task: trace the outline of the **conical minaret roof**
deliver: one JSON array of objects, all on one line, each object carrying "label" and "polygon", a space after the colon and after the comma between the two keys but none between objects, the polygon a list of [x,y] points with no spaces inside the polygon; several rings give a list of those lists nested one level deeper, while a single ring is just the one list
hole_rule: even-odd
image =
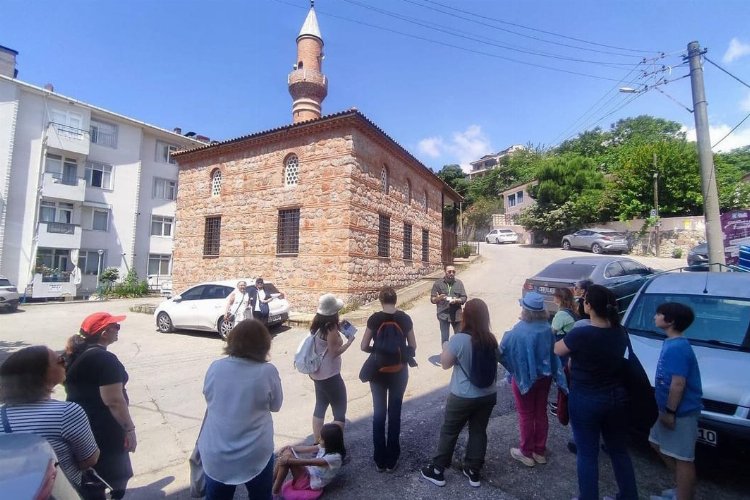
[{"label": "conical minaret roof", "polygon": [[317,17],[314,8],[314,2],[311,2],[311,7],[297,38],[298,39],[303,36],[313,36],[317,38],[322,42],[323,41],[318,24]]}]

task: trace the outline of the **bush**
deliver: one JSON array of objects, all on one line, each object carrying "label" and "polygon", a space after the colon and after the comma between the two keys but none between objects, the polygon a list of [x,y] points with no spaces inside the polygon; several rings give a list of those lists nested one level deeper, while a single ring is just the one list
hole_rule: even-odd
[{"label": "bush", "polygon": [[672,250],[672,257],[676,259],[678,259],[682,258],[683,252],[682,248],[677,247]]},{"label": "bush", "polygon": [[117,297],[139,297],[147,295],[149,291],[149,287],[146,280],[138,281],[138,276],[135,270],[130,270],[127,275],[124,281],[120,283],[118,283],[111,289],[110,294]]},{"label": "bush", "polygon": [[467,258],[471,255],[472,251],[472,246],[467,244],[463,244],[454,249],[453,252],[454,257],[461,258]]}]

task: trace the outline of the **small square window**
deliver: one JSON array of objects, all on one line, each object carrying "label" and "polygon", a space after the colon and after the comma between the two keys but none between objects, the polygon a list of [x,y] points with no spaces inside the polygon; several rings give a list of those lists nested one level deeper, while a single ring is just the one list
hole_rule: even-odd
[{"label": "small square window", "polygon": [[109,212],[102,210],[97,210],[93,210],[93,214],[92,229],[99,231],[108,231],[108,222]]}]

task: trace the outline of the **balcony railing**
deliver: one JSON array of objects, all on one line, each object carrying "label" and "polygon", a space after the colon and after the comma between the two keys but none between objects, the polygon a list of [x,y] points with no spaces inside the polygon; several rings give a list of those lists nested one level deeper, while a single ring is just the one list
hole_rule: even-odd
[{"label": "balcony railing", "polygon": [[56,183],[72,186],[78,186],[78,178],[75,173],[71,174],[63,174],[52,172],[46,172],[51,175],[55,182]]},{"label": "balcony railing", "polygon": [[72,140],[82,141],[86,140],[89,136],[89,131],[54,122],[50,122],[50,126],[55,129],[59,136]]},{"label": "balcony railing", "polygon": [[48,233],[65,234],[74,234],[75,232],[76,225],[67,223],[55,222],[46,222],[47,229],[46,229]]}]

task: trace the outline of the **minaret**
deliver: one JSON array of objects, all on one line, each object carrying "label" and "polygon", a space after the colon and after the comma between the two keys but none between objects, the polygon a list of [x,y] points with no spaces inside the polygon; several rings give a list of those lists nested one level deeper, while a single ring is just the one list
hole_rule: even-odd
[{"label": "minaret", "polygon": [[321,117],[321,104],[327,95],[328,80],[322,72],[323,42],[314,8],[314,0],[311,0],[311,7],[297,38],[297,61],[292,72],[288,75],[288,87],[293,100],[293,122],[296,123]]}]

